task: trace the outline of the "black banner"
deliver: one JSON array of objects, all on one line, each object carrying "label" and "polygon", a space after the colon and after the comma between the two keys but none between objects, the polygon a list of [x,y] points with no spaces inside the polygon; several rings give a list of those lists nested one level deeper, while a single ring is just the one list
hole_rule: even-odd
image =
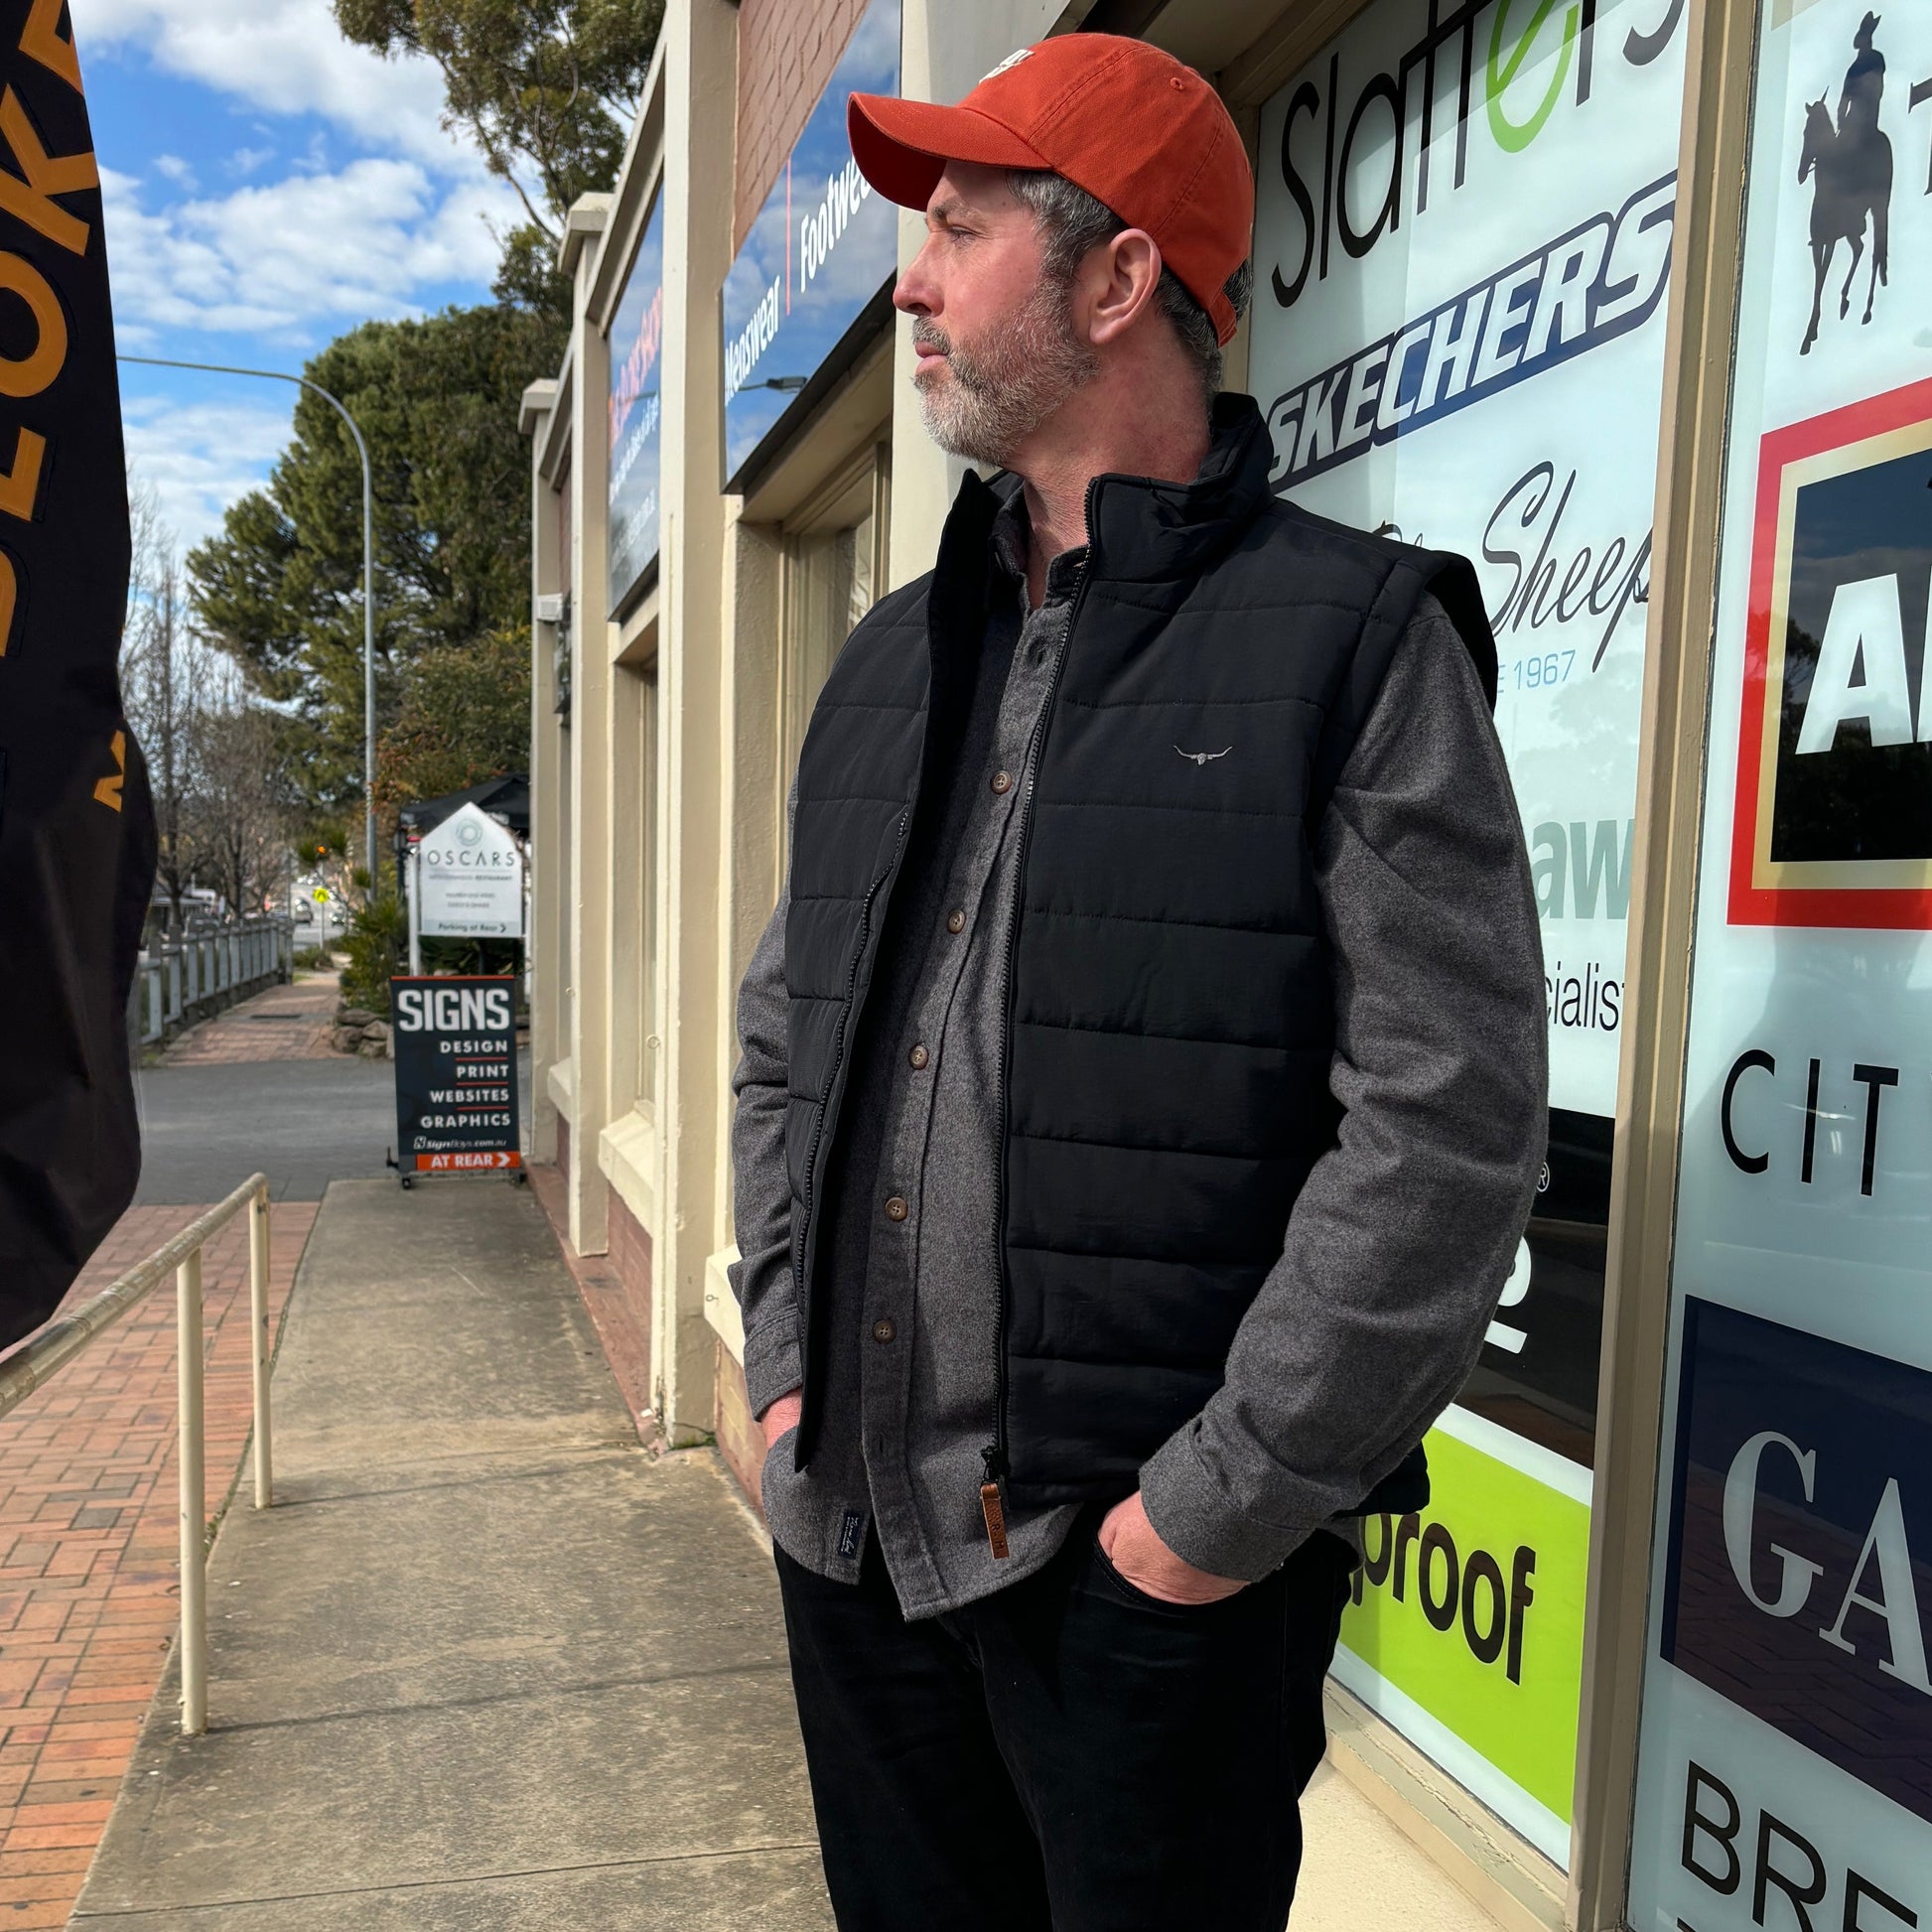
[{"label": "black banner", "polygon": [[98,176],[76,55],[63,0],[0,0],[0,1003],[8,1037],[0,1062],[0,1345],[18,1338],[47,1318],[132,1197],[141,1162],[125,1013],[155,868],[154,824],[143,761],[123,714],[117,666],[130,567],[126,482]]},{"label": "black banner", "polygon": [[520,1170],[516,1076],[515,976],[398,977],[390,980],[398,1125],[397,1163],[406,1181],[415,1173]]}]

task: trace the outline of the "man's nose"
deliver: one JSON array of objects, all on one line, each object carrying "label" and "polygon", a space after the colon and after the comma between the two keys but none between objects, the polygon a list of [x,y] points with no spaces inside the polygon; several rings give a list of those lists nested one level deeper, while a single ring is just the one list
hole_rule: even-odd
[{"label": "man's nose", "polygon": [[919,250],[901,273],[895,285],[892,299],[897,310],[912,316],[928,316],[937,313],[937,293],[927,269],[930,240]]}]

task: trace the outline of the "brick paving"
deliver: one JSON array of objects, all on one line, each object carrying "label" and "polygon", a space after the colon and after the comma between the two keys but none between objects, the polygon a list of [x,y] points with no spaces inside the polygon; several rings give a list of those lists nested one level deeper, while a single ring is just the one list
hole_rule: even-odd
[{"label": "brick paving", "polygon": [[339,974],[306,974],[291,985],[273,987],[185,1032],[164,1053],[164,1063],[172,1066],[334,1058],[329,1039],[331,1021],[339,1000]]},{"label": "brick paving", "polygon": [[[102,1833],[168,1654],[178,1615],[175,1306],[169,1281],[0,1424],[0,1930],[65,1926]],[[208,1504],[217,1513],[241,1465],[252,1417],[246,1216],[216,1234],[204,1254]],[[132,1208],[117,1225],[68,1298],[69,1305],[98,1292],[203,1211],[194,1205]],[[278,1323],[317,1206],[278,1203],[272,1217],[271,1306]]]}]

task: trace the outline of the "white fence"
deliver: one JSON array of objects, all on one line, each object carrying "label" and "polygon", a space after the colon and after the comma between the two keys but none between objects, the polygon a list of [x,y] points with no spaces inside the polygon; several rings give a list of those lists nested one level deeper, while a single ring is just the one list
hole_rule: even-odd
[{"label": "white fence", "polygon": [[161,1042],[182,1029],[267,987],[293,978],[294,927],[282,917],[264,916],[226,922],[161,945],[143,954],[130,995],[129,1032],[143,1046]]}]

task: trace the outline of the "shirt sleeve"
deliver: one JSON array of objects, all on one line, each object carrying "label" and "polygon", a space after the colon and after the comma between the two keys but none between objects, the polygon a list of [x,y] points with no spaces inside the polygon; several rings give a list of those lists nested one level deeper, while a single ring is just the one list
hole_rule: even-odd
[{"label": "shirt sleeve", "polygon": [[1293,1208],[1282,1254],[1238,1328],[1220,1391],[1142,1467],[1143,1504],[1161,1539],[1197,1569],[1248,1581],[1269,1574],[1314,1529],[1355,1507],[1420,1440],[1471,1371],[1527,1221],[1547,1141],[1547,1028],[1540,936],[1521,824],[1495,731],[1468,651],[1437,601],[1426,598],[1401,642],[1317,833],[1314,859],[1334,967],[1337,1035],[1329,1085],[1344,1109],[1336,1146],[1316,1163]]},{"label": "shirt sleeve", "polygon": [[788,878],[741,983],[736,1009],[741,1054],[731,1081],[737,1102],[732,1131],[735,1230],[740,1258],[728,1271],[745,1328],[744,1366],[750,1405],[755,1417],[802,1382],[802,1351],[795,1282],[791,1265],[791,1201],[785,1150],[785,1129],[788,1095],[788,999],[784,952],[788,904]]}]

